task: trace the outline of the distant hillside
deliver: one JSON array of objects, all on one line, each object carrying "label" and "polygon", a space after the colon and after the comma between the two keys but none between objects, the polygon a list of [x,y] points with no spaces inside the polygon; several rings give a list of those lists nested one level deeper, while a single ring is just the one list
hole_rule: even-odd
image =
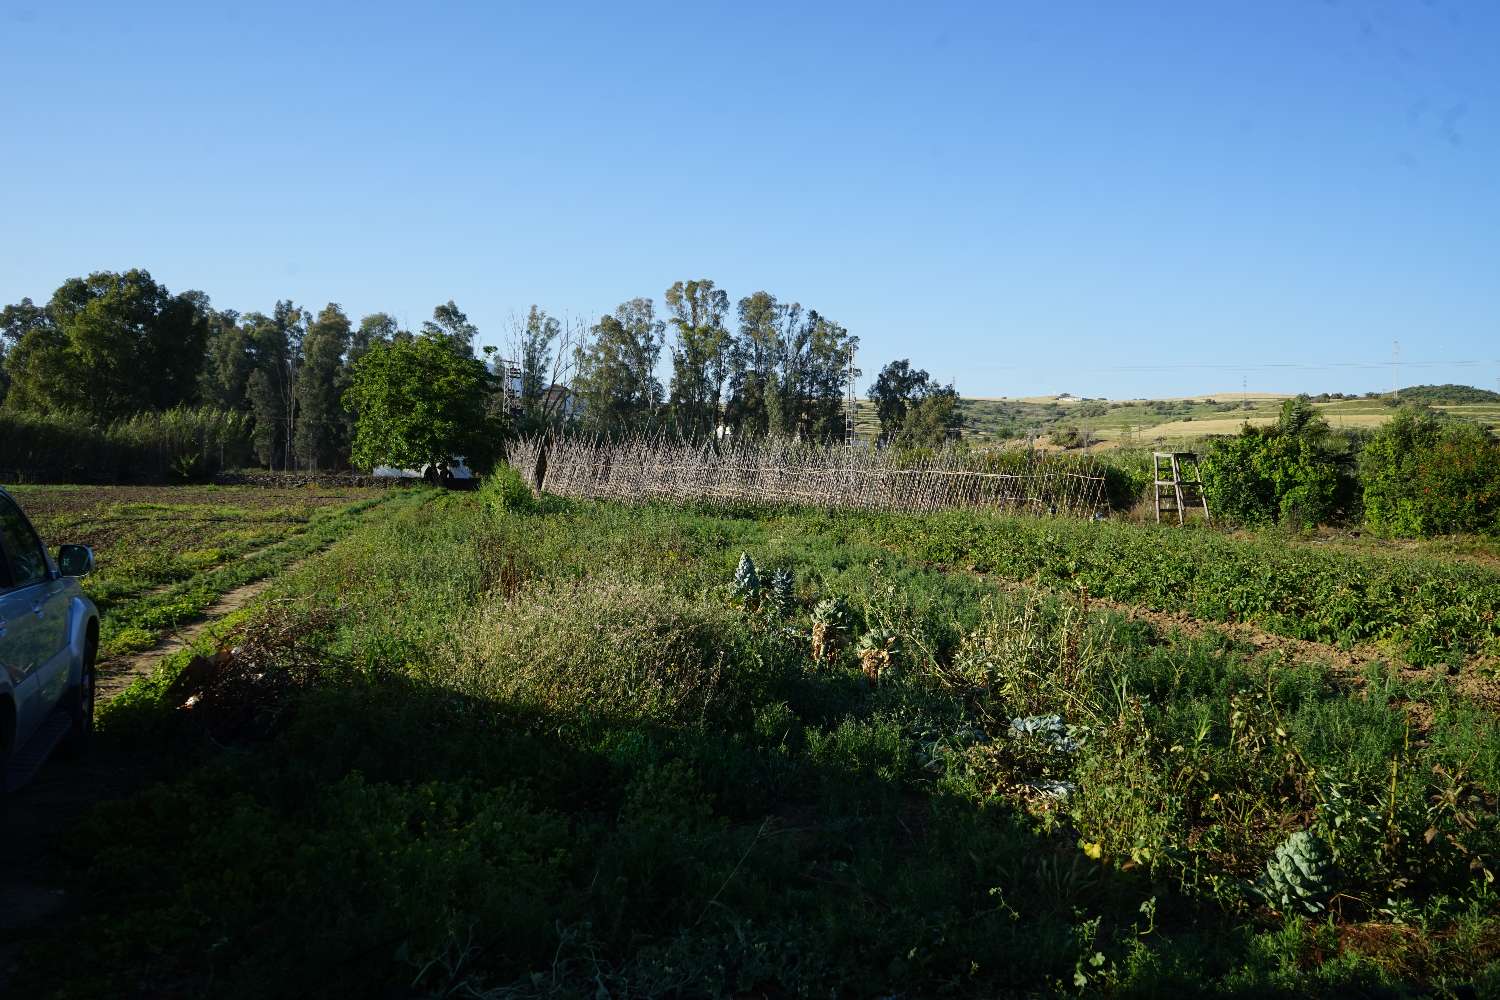
[{"label": "distant hillside", "polygon": [[1429,404],[1467,404],[1500,403],[1500,393],[1467,385],[1445,384],[1412,386],[1399,389],[1398,394],[1402,402],[1419,402]]},{"label": "distant hillside", "polygon": [[[967,398],[960,401],[964,435],[975,443],[1000,443],[1033,437],[1045,441],[1086,441],[1106,447],[1139,446],[1237,433],[1246,422],[1261,425],[1275,423],[1285,396],[1260,394],[1243,398],[1237,393],[1155,400],[1110,400],[1069,397],[1034,397],[1013,399]],[[1460,384],[1401,388],[1400,401],[1431,406],[1457,418],[1471,420],[1493,429],[1500,429],[1500,393]],[[1389,393],[1364,395],[1332,393],[1312,397],[1333,427],[1344,429],[1372,429],[1389,420],[1396,410]],[[873,437],[877,430],[872,406],[861,414],[860,431]]]}]

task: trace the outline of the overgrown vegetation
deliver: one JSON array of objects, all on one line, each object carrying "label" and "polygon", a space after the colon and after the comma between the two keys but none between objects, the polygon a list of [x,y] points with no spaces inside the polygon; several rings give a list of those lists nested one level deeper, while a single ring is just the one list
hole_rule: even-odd
[{"label": "overgrown vegetation", "polygon": [[1336,436],[1307,396],[1285,401],[1277,424],[1267,427],[1245,426],[1237,437],[1216,439],[1209,444],[1205,464],[1206,491],[1212,511],[1232,523],[1252,526],[1279,525],[1298,530],[1330,523],[1363,524],[1382,536],[1412,537],[1500,531],[1500,441],[1476,423],[1444,417],[1435,411],[1404,406],[1386,423],[1366,437]]},{"label": "overgrown vegetation", "polygon": [[1205,490],[1211,510],[1233,522],[1249,525],[1281,524],[1293,528],[1306,528],[1329,522],[1334,517],[1340,486],[1340,470],[1328,442],[1329,426],[1307,397],[1297,397],[1284,402],[1277,424],[1264,428],[1246,425],[1237,437],[1213,441],[1204,460]]},{"label": "overgrown vegetation", "polygon": [[1166,612],[1185,612],[1207,621],[1244,622],[1293,638],[1346,645],[1382,641],[1414,663],[1426,664],[1481,654],[1500,655],[1500,576],[1494,570],[1435,558],[1377,556],[1318,550],[1272,537],[1241,539],[1218,533],[1177,528],[963,513],[847,520],[839,527],[841,537],[872,539],[925,561],[1068,589],[1085,588],[1091,594]]},{"label": "overgrown vegetation", "polygon": [[[798,511],[733,513],[534,499],[510,476],[477,495],[415,494],[421,509],[384,508],[332,549],[284,579],[241,642],[257,674],[285,669],[289,683],[245,687],[243,670],[182,681],[179,663],[103,710],[103,745],[164,754],[172,780],[102,810],[71,836],[88,905],[28,952],[18,989],[72,996],[211,992],[219,996],[415,994],[419,996],[902,995],[1482,992],[1500,987],[1500,942],[1492,861],[1499,853],[1500,730],[1492,708],[1469,700],[1442,675],[1412,676],[1375,666],[1356,685],[1320,663],[1252,653],[1221,637],[1168,634],[1093,607],[1075,585],[1108,591],[1105,559],[1134,586],[1182,551],[1147,559],[1150,548],[1209,535],[961,515],[897,518]],[[1494,586],[1491,578],[1446,576],[1435,563],[1390,560],[1384,583],[1364,561],[1329,559],[1286,587],[1348,579],[1351,601],[1387,587],[1434,593]],[[1013,525],[1029,529],[1023,544],[1063,592],[1004,589],[928,564],[942,552],[1004,554]],[[1265,559],[1268,549],[1227,539],[1195,564],[1194,598]],[[178,708],[189,689],[203,705],[263,697],[247,736]],[[1479,608],[1453,639],[1482,646],[1494,636]],[[1313,621],[1309,603],[1290,603],[1287,622]],[[1415,611],[1394,615],[1408,635],[1423,634]],[[1209,566],[1238,554],[1238,562],[1208,582]],[[1293,563],[1253,569],[1261,585]]]},{"label": "overgrown vegetation", "polygon": [[53,481],[111,483],[190,481],[204,479],[221,470],[245,466],[251,455],[250,423],[238,413],[210,408],[178,408],[161,412],[148,412],[102,424],[79,412],[54,412],[44,415],[6,410],[0,411],[0,474]]},{"label": "overgrown vegetation", "polygon": [[1378,533],[1406,537],[1473,532],[1500,533],[1500,442],[1476,425],[1458,421],[1443,421],[1421,410],[1404,409],[1370,438],[1359,457],[1366,523]]}]

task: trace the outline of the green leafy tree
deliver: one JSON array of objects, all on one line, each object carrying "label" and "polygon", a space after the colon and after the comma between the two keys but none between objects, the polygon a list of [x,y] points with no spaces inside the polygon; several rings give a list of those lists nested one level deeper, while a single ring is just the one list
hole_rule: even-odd
[{"label": "green leafy tree", "polygon": [[549,387],[554,346],[561,334],[560,322],[532,304],[524,325],[518,331],[517,344],[521,373],[519,390],[522,404],[528,411],[535,411],[540,407],[543,395]]},{"label": "green leafy tree", "polygon": [[340,405],[340,371],[351,337],[351,323],[338,304],[329,303],[308,326],[302,342],[302,364],[296,369],[295,404],[298,416],[295,430],[294,447],[300,466],[311,469],[328,468],[337,464],[346,450],[343,415]]},{"label": "green leafy tree", "polygon": [[848,380],[862,375],[859,369],[849,370],[849,358],[858,345],[858,338],[850,335],[846,328],[811,309],[786,339],[781,372],[775,387],[778,424],[785,423],[792,435],[805,440],[824,441],[841,439],[844,429],[844,397]]},{"label": "green leafy tree", "polygon": [[882,370],[868,393],[876,406],[882,437],[893,441],[900,433],[909,411],[937,388],[927,371],[913,368],[907,358],[888,363]]},{"label": "green leafy tree", "polygon": [[5,325],[22,333],[7,355],[7,367],[11,380],[9,404],[40,413],[76,410],[104,423],[145,410],[162,410],[198,401],[199,376],[209,325],[201,304],[207,301],[200,293],[172,294],[142,269],[123,273],[99,272],[66,281],[54,294],[42,319],[29,301],[14,310]]},{"label": "green leafy tree", "polygon": [[730,334],[723,323],[729,307],[728,293],[715,287],[713,280],[702,279],[675,282],[664,294],[671,324],[676,334],[672,350],[671,407],[680,432],[691,437],[701,437],[712,433],[719,423],[721,399],[730,368]]},{"label": "green leafy tree", "polygon": [[377,344],[411,339],[412,333],[401,330],[397,321],[388,313],[378,312],[363,317],[358,326],[352,333],[347,354],[347,363],[351,366],[372,347]]},{"label": "green leafy tree", "polygon": [[352,383],[344,398],[345,407],[358,414],[352,452],[353,465],[367,470],[381,464],[413,469],[448,462],[462,456],[475,470],[486,470],[498,449],[504,427],[486,411],[486,399],[491,390],[492,377],[482,359],[460,356],[445,335],[424,334],[411,340],[375,344],[354,366]]},{"label": "green leafy tree", "polygon": [[582,424],[597,433],[616,435],[645,428],[664,403],[664,388],[654,373],[664,345],[665,323],[656,319],[651,299],[637,298],[620,305],[612,315],[605,315],[594,325],[587,340],[575,349],[576,374],[572,385],[580,401]]},{"label": "green leafy tree", "polygon": [[730,349],[730,370],[727,400],[725,406],[725,422],[740,435],[763,436],[771,432],[773,384],[778,382],[778,369],[785,355],[785,343],[782,333],[782,324],[790,307],[780,303],[769,292],[759,291],[740,300],[738,306],[739,332]]},{"label": "green leafy tree", "polygon": [[1444,420],[1426,408],[1405,406],[1373,434],[1366,443],[1359,461],[1366,524],[1377,533],[1405,538],[1462,532],[1500,532],[1500,442],[1478,425],[1468,421]]},{"label": "green leafy tree", "polygon": [[199,376],[200,394],[204,402],[217,408],[239,412],[249,412],[249,383],[255,367],[255,351],[250,331],[240,325],[240,315],[233,310],[211,311],[207,315],[209,325],[203,366]]},{"label": "green leafy tree", "polygon": [[[413,335],[408,331],[402,330],[394,317],[387,313],[379,312],[363,316],[358,326],[351,333],[350,342],[337,378],[337,389],[340,400],[344,398],[353,381],[353,368],[370,349],[378,344],[409,341]],[[346,445],[353,440],[358,413],[345,407],[342,412],[343,430],[343,439]]]},{"label": "green leafy tree", "polygon": [[254,365],[247,388],[253,424],[252,439],[257,456],[268,468],[291,468],[296,425],[296,391],[297,373],[302,357],[302,343],[305,332],[306,313],[288,300],[278,301],[271,317],[257,312],[243,318],[251,339]]},{"label": "green leafy tree", "polygon": [[893,443],[899,447],[935,447],[954,436],[962,425],[962,418],[958,407],[959,397],[952,385],[933,388],[908,408]]},{"label": "green leafy tree", "polygon": [[35,305],[30,298],[23,298],[20,303],[6,306],[0,313],[0,407],[4,404],[10,382],[9,357],[13,348],[33,330],[52,327],[51,318],[46,309]]}]

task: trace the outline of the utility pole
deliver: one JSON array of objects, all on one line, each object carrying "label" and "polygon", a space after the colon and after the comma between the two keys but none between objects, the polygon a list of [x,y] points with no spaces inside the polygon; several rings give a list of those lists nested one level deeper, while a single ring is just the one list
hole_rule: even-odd
[{"label": "utility pole", "polygon": [[1399,403],[1399,340],[1393,340],[1393,347],[1392,360],[1393,372],[1392,376],[1393,396]]}]

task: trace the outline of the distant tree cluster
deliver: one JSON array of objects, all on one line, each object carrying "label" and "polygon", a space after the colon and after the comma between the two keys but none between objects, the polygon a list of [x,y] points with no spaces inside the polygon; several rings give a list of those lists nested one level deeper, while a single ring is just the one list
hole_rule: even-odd
[{"label": "distant tree cluster", "polygon": [[[409,378],[399,384],[412,391],[405,413],[432,416],[425,400],[464,398],[458,414],[469,429],[455,440],[475,446],[478,435],[493,440],[508,426],[541,420],[560,324],[536,307],[511,333],[522,376],[511,385],[474,354],[479,330],[452,300],[438,306],[414,334],[385,312],[370,314],[354,324],[339,305],[331,302],[315,313],[284,299],[266,313],[214,309],[208,296],[196,290],[174,294],[142,269],[122,273],[100,272],[66,281],[44,305],[27,298],[0,311],[0,409],[17,414],[69,417],[103,429],[143,414],[202,406],[242,416],[256,460],[271,469],[332,469],[371,464],[374,445],[359,448],[359,416],[382,400],[368,375],[363,393],[353,392],[365,358],[370,372],[390,373],[406,363],[423,382],[415,387]],[[453,360],[459,375],[437,376],[431,362],[436,347]],[[367,441],[396,440],[396,429],[365,427]],[[411,450],[393,449],[375,461],[393,461]]]},{"label": "distant tree cluster", "polygon": [[[665,291],[661,315],[651,298],[633,298],[590,325],[564,323],[537,306],[512,322],[506,347],[475,352],[480,331],[452,300],[439,305],[416,332],[403,329],[389,313],[375,312],[355,322],[334,302],[314,312],[285,299],[266,312],[217,309],[201,291],[173,293],[142,269],[69,279],[41,306],[27,298],[0,311],[0,407],[15,414],[67,418],[102,429],[140,414],[200,406],[239,416],[255,459],[271,469],[328,469],[428,462],[443,453],[473,456],[496,451],[503,435],[569,428],[612,436],[661,431],[695,441],[714,436],[779,436],[819,442],[842,438],[844,402],[859,338],[819,311],[759,291],[733,302],[709,279],[678,281]],[[959,428],[958,395],[903,360],[886,366],[873,388],[884,441],[898,444],[933,443]],[[665,385],[658,374],[665,359],[670,373]]]},{"label": "distant tree cluster", "polygon": [[[843,434],[843,402],[851,355],[859,339],[828,317],[760,290],[737,301],[732,322],[730,297],[710,279],[678,281],[665,292],[666,317],[658,318],[651,298],[632,299],[598,321],[574,350],[575,380],[584,428],[606,435],[665,429],[690,439],[722,433],[744,436],[781,436],[823,441]],[[670,346],[671,381],[664,387],[655,374],[658,361]]]},{"label": "distant tree cluster", "polygon": [[885,365],[870,391],[870,396],[876,407],[883,441],[898,446],[917,446],[934,444],[956,434],[963,424],[958,407],[959,397],[952,385],[943,386],[934,381],[926,370],[913,369],[909,359],[902,359]]}]

